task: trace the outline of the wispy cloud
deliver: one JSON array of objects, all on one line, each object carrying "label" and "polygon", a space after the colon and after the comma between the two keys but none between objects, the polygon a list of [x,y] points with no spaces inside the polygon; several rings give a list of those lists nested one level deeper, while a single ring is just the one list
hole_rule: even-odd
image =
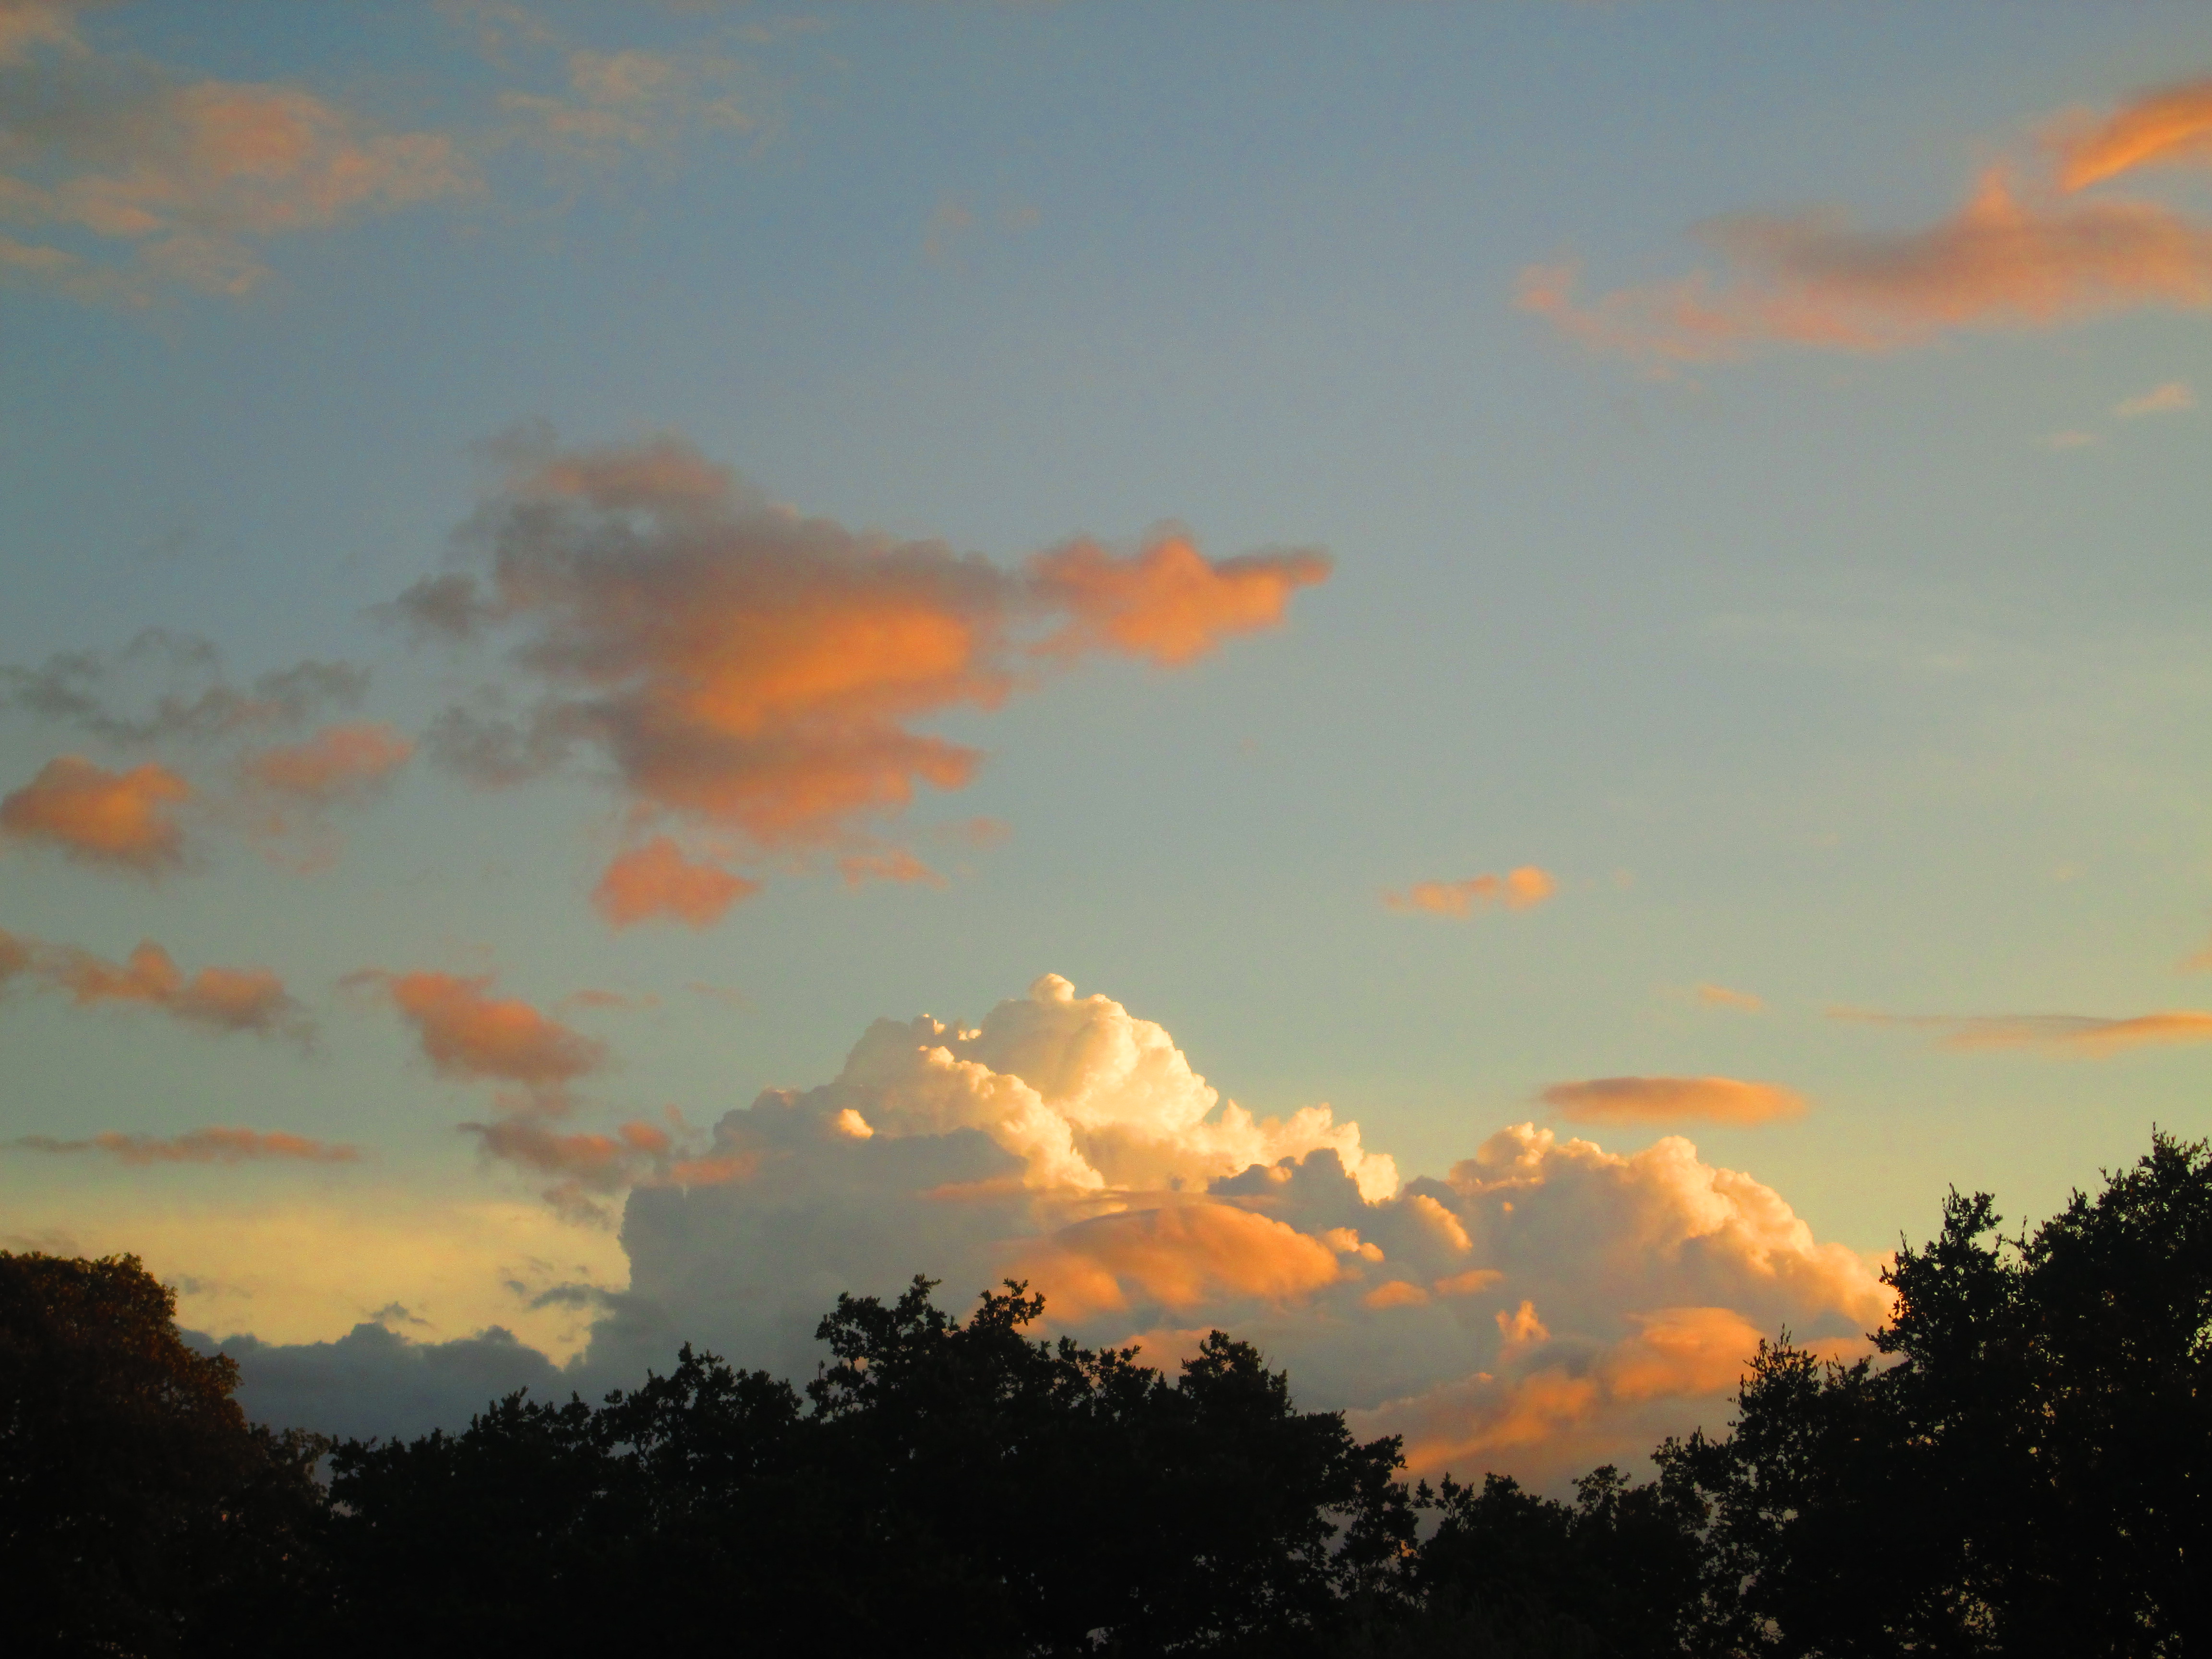
[{"label": "wispy cloud", "polygon": [[98,1153],[111,1156],[125,1165],[141,1166],[169,1164],[237,1164],[253,1161],[292,1160],[316,1163],[352,1163],[362,1157],[359,1147],[331,1143],[280,1131],[262,1132],[241,1127],[210,1127],[167,1138],[108,1131],[85,1139],[64,1139],[45,1136],[24,1136],[7,1144],[16,1150],[48,1154]]},{"label": "wispy cloud", "polygon": [[1763,1012],[1765,1006],[1764,999],[1754,994],[1740,991],[1710,982],[1701,982],[1695,987],[1695,994],[1699,1002],[1705,1006],[1754,1013]]},{"label": "wispy cloud", "polygon": [[1831,1018],[1919,1030],[1933,1035],[1944,1048],[1959,1050],[2015,1048],[2097,1058],[2134,1048],[2212,1041],[2212,1012],[2190,1010],[2163,1011],[2138,1016],[2112,1018],[2064,1014],[1954,1016],[1899,1015],[1849,1007],[1830,1008]]},{"label": "wispy cloud", "polygon": [[539,1112],[556,1113],[567,1109],[570,1085],[606,1064],[606,1045],[546,1015],[524,1000],[495,997],[493,975],[463,976],[430,970],[396,974],[370,969],[349,976],[348,983],[378,989],[415,1030],[422,1053],[440,1075],[457,1079],[510,1084],[524,1091],[513,1103]]},{"label": "wispy cloud", "polygon": [[51,990],[64,993],[79,1006],[115,1005],[156,1009],[183,1023],[220,1032],[243,1032],[307,1041],[313,1031],[306,1012],[275,973],[268,969],[207,967],[187,977],[166,950],[149,940],[142,940],[125,963],[112,963],[77,947],[16,937],[0,929],[0,986],[19,975]]},{"label": "wispy cloud", "polygon": [[2116,418],[2134,419],[2153,415],[2186,412],[2197,407],[2197,399],[2192,389],[2185,382],[2175,380],[2164,383],[2142,394],[2124,399],[2113,406],[2112,412]]},{"label": "wispy cloud", "polygon": [[[489,633],[514,641],[514,661],[540,693],[518,716],[456,708],[432,732],[428,747],[446,763],[484,783],[506,784],[558,764],[574,748],[597,747],[614,763],[638,835],[665,819],[752,851],[820,849],[869,859],[887,854],[863,826],[901,812],[921,786],[958,789],[975,775],[980,753],[915,728],[921,718],[964,708],[989,709],[1038,683],[1043,672],[1090,653],[1138,657],[1167,668],[1194,661],[1229,638],[1279,624],[1293,592],[1327,576],[1328,561],[1310,550],[1272,551],[1211,562],[1180,532],[1163,532],[1126,555],[1079,538],[1009,569],[934,542],[896,542],[775,507],[678,439],[568,452],[530,438],[508,446],[509,476],[467,532],[489,568],[426,579],[392,607],[416,628],[463,640]],[[625,870],[672,874],[665,854]],[[619,901],[620,878],[606,890],[628,915],[665,912]],[[894,862],[857,866],[872,877],[908,870]]]},{"label": "wispy cloud", "polygon": [[262,253],[270,240],[478,190],[480,179],[448,134],[392,131],[295,85],[198,79],[88,51],[61,6],[11,8],[0,44],[0,204],[14,222],[38,228],[39,242],[0,239],[0,272],[82,299],[146,306],[167,288],[233,296],[249,292],[269,275]]},{"label": "wispy cloud", "polygon": [[2140,168],[2179,166],[2212,167],[2212,80],[2202,80],[2152,93],[2105,118],[2079,111],[2056,124],[2048,139],[2059,161],[2059,185],[2069,191],[2078,191]]},{"label": "wispy cloud", "polygon": [[2154,307],[2197,310],[2212,306],[2212,227],[2152,201],[2076,200],[2072,191],[2140,167],[2205,159],[2212,82],[2161,94],[2098,124],[2075,124],[2053,143],[2060,161],[2055,181],[2033,168],[1990,167],[1959,210],[1929,225],[1900,231],[1858,228],[1839,211],[1738,215],[1711,221],[1695,234],[1722,260],[1722,270],[1578,299],[1579,269],[1572,261],[1528,266],[1520,276],[1517,302],[1590,350],[1637,358],[1662,374],[1681,365],[1733,361],[1768,345],[1875,354],[1923,344],[1960,329],[2044,329],[2112,313]]},{"label": "wispy cloud", "polygon": [[1808,1109],[1802,1095],[1778,1085],[1716,1076],[1685,1077],[1628,1076],[1558,1083],[1543,1089],[1538,1097],[1571,1121],[1603,1123],[1705,1122],[1750,1125],[1801,1116]]},{"label": "wispy cloud", "polygon": [[77,650],[57,653],[35,667],[0,664],[0,706],[76,729],[110,743],[132,744],[251,740],[297,726],[332,709],[356,706],[368,688],[368,670],[350,662],[309,659],[261,674],[243,685],[227,678],[219,648],[205,638],[159,628],[144,629],[118,652]]},{"label": "wispy cloud", "polygon": [[1553,896],[1558,889],[1554,877],[1539,866],[1523,866],[1500,875],[1486,873],[1451,882],[1430,881],[1417,883],[1404,892],[1390,891],[1383,895],[1386,907],[1395,911],[1425,913],[1462,919],[1478,910],[1498,902],[1511,909],[1530,908]]}]

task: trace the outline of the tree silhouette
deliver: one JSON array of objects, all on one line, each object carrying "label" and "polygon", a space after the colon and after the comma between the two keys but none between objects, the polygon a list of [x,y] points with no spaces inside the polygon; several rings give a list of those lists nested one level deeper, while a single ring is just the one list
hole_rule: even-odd
[{"label": "tree silhouette", "polygon": [[2212,1149],[2157,1133],[2150,1152],[2092,1200],[2080,1193],[2032,1235],[2006,1240],[1990,1196],[1949,1194],[1940,1237],[1923,1249],[1903,1248],[1886,1278],[1898,1293],[1894,1317],[1874,1339],[1888,1365],[1826,1364],[1787,1342],[1761,1349],[1743,1389],[1732,1436],[1662,1447],[1661,1467],[1712,1504],[1705,1638],[1715,1651],[1790,1655],[1954,1654],[2179,1655],[2212,1638]]},{"label": "tree silhouette", "polygon": [[11,1652],[155,1655],[270,1651],[274,1635],[312,1613],[318,1592],[313,1559],[322,1504],[311,1470],[325,1443],[313,1435],[249,1428],[231,1395],[239,1379],[234,1362],[186,1348],[173,1325],[174,1296],[129,1255],[91,1261],[0,1252],[0,1592]]}]

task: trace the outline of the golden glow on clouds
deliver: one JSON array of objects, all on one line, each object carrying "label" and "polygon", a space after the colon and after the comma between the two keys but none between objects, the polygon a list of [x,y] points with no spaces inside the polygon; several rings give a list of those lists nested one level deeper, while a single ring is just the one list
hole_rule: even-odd
[{"label": "golden glow on clouds", "polygon": [[126,771],[110,771],[82,757],[67,754],[48,762],[30,783],[0,799],[0,832],[22,841],[53,845],[77,861],[152,875],[173,869],[182,861],[183,836],[168,809],[192,794],[184,779],[165,767],[149,762]]},{"label": "golden glow on clouds", "polygon": [[1705,1077],[1620,1077],[1552,1084],[1538,1097],[1570,1121],[1596,1123],[1704,1122],[1749,1125],[1800,1116],[1808,1109],[1803,1097],[1780,1085],[1709,1076]]},{"label": "golden glow on clouds", "polygon": [[1524,909],[1540,904],[1557,891],[1556,879],[1540,866],[1523,866],[1500,875],[1485,873],[1452,882],[1428,881],[1416,883],[1407,891],[1385,893],[1385,906],[1396,912],[1425,912],[1462,920],[1480,908],[1501,902],[1509,909]]},{"label": "golden glow on clouds", "polygon": [[1917,230],[1859,229],[1838,213],[1740,214],[1715,222],[1697,233],[1724,261],[1724,276],[1702,271],[1674,282],[1612,290],[1586,302],[1576,297],[1580,270],[1573,261],[1528,266],[1520,274],[1518,303],[1589,349],[1638,358],[1656,370],[1740,358],[1760,345],[1782,344],[1850,352],[1884,352],[1926,343],[1957,329],[2043,329],[2147,306],[2195,310],[2212,307],[2212,227],[2149,200],[2076,200],[2072,192],[2139,168],[2212,160],[2212,82],[2151,95],[2100,124],[2070,123],[2053,140],[2060,167],[2055,180],[2003,165],[1985,168],[1967,202],[1954,215]]},{"label": "golden glow on clouds", "polygon": [[1828,1011],[1832,1018],[1924,1030],[1935,1036],[1942,1047],[1955,1050],[2023,1049],[2063,1056],[2100,1058],[2134,1048],[2212,1042],[2212,1011],[2167,1010],[2138,1016],[2112,1018],[2065,1014],[1910,1017],[1839,1006]]},{"label": "golden glow on clouds", "polygon": [[[471,530],[489,554],[489,583],[465,572],[424,579],[394,609],[422,629],[463,640],[489,632],[516,641],[515,658],[544,693],[524,720],[454,708],[433,732],[433,747],[447,763],[483,784],[507,784],[552,768],[579,744],[600,748],[620,775],[633,833],[668,820],[752,850],[830,849],[850,879],[934,880],[913,854],[876,843],[865,826],[902,811],[921,786],[957,790],[975,775],[980,753],[914,728],[915,720],[963,708],[989,709],[1036,683],[1042,670],[1090,653],[1133,656],[1170,668],[1203,656],[1228,637],[1279,624],[1291,593],[1327,576],[1328,560],[1308,551],[1267,552],[1212,562],[1182,532],[1163,532],[1127,556],[1079,539],[1010,570],[935,542],[896,542],[775,507],[679,439],[561,452],[536,439],[511,443],[507,480]],[[708,878],[679,872],[675,847],[620,857],[600,891],[609,917],[672,914],[695,922],[714,908]]]},{"label": "golden glow on clouds", "polygon": [[104,1188],[27,1198],[11,1204],[4,1247],[82,1254],[137,1253],[156,1276],[178,1287],[179,1322],[217,1337],[246,1331],[269,1343],[334,1340],[358,1323],[391,1317],[396,1328],[421,1340],[444,1340],[499,1325],[560,1361],[584,1346],[588,1318],[571,1304],[529,1305],[540,1292],[571,1282],[618,1291],[628,1282],[627,1262],[611,1235],[571,1226],[538,1202],[428,1194],[414,1188],[346,1186],[303,1198],[198,1200],[137,1189]]},{"label": "golden glow on clouds", "polygon": [[2051,137],[2060,160],[2059,184],[2065,191],[2078,191],[2137,168],[2189,165],[2212,167],[2212,81],[2202,81],[2152,94],[2100,122],[2080,115],[2061,124]]},{"label": "golden glow on clouds", "polygon": [[0,986],[20,974],[64,993],[79,1007],[111,1004],[153,1007],[187,1024],[215,1030],[307,1038],[313,1030],[305,1012],[274,973],[267,969],[204,968],[188,979],[165,949],[151,941],[141,941],[125,963],[110,963],[77,947],[16,938],[0,929]]}]

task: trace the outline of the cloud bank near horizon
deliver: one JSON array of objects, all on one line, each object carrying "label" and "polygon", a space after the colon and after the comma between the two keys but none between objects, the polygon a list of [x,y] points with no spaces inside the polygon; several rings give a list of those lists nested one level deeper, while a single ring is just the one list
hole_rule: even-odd
[{"label": "cloud bank near horizon", "polygon": [[[940,1281],[949,1306],[1008,1276],[1043,1292],[1051,1326],[1091,1343],[1141,1342],[1152,1363],[1170,1364],[1215,1325],[1255,1341],[1291,1373],[1307,1405],[1352,1408],[1366,1432],[1403,1431],[1419,1469],[1496,1468],[1552,1482],[1600,1457],[1637,1458],[1663,1432],[1720,1423],[1743,1359],[1783,1326],[1838,1352],[1856,1351],[1888,1307],[1875,1261],[1815,1237],[1780,1195],[1747,1175],[1709,1164],[1679,1135],[1626,1154],[1524,1123],[1498,1130],[1442,1176],[1408,1180],[1325,1106],[1257,1119],[1207,1083],[1160,1025],[1050,974],[971,1027],[928,1018],[874,1023],[827,1084],[769,1093],[720,1119],[705,1149],[680,1160],[601,1136],[629,1188],[620,1237],[631,1268],[628,1288],[590,1291],[597,1321],[562,1385],[625,1382],[689,1340],[742,1363],[804,1376],[814,1362],[813,1325],[840,1292],[891,1294],[918,1272]],[[356,1380],[370,1389],[408,1345],[380,1334],[304,1351],[262,1343],[243,1351],[252,1408],[289,1398],[310,1371],[328,1399],[346,1393],[346,1353],[375,1359]],[[543,1356],[499,1339],[480,1352],[529,1370]]]}]

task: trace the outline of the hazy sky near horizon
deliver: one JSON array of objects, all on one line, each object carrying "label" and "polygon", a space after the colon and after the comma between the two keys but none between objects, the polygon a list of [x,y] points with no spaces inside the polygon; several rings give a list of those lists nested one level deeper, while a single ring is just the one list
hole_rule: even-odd
[{"label": "hazy sky near horizon", "polygon": [[[1476,4],[85,5],[0,1],[0,1245],[142,1252],[203,1330],[325,1343],[369,1321],[425,1345],[500,1326],[566,1360],[655,1258],[670,1317],[727,1318],[670,1206],[718,1206],[720,1248],[790,1265],[802,1301],[844,1271],[744,1206],[822,1152],[744,1115],[763,1090],[805,1091],[831,1148],[981,1138],[934,1174],[820,1175],[820,1192],[990,1190],[939,1256],[943,1197],[888,1229],[877,1272],[1030,1267],[1107,1337],[1244,1319],[1363,1411],[1407,1400],[1432,1445],[1503,1457],[1609,1407],[1555,1401],[1518,1443],[1465,1379],[1594,1379],[1638,1434],[1714,1395],[1713,1354],[1779,1320],[1864,1329],[1874,1255],[1932,1231],[1948,1184],[2031,1220],[2166,1129],[2205,1134],[2212,1026],[2212,18],[2200,4]],[[1575,1261],[1504,1243],[1501,1131],[1527,1122],[1516,1192],[1589,1178],[1665,1188],[1684,1223]],[[1733,1274],[1646,1283],[1623,1263],[1727,1236]],[[1360,1176],[1358,1241],[1300,1184],[1324,1146]],[[1328,1358],[1433,1316],[1384,1383]],[[1230,1133],[1158,1044],[1266,1127]],[[1293,1159],[1279,1195],[1229,1184],[1244,1157]],[[874,1072],[848,1052],[882,1018],[906,1030]]]}]

